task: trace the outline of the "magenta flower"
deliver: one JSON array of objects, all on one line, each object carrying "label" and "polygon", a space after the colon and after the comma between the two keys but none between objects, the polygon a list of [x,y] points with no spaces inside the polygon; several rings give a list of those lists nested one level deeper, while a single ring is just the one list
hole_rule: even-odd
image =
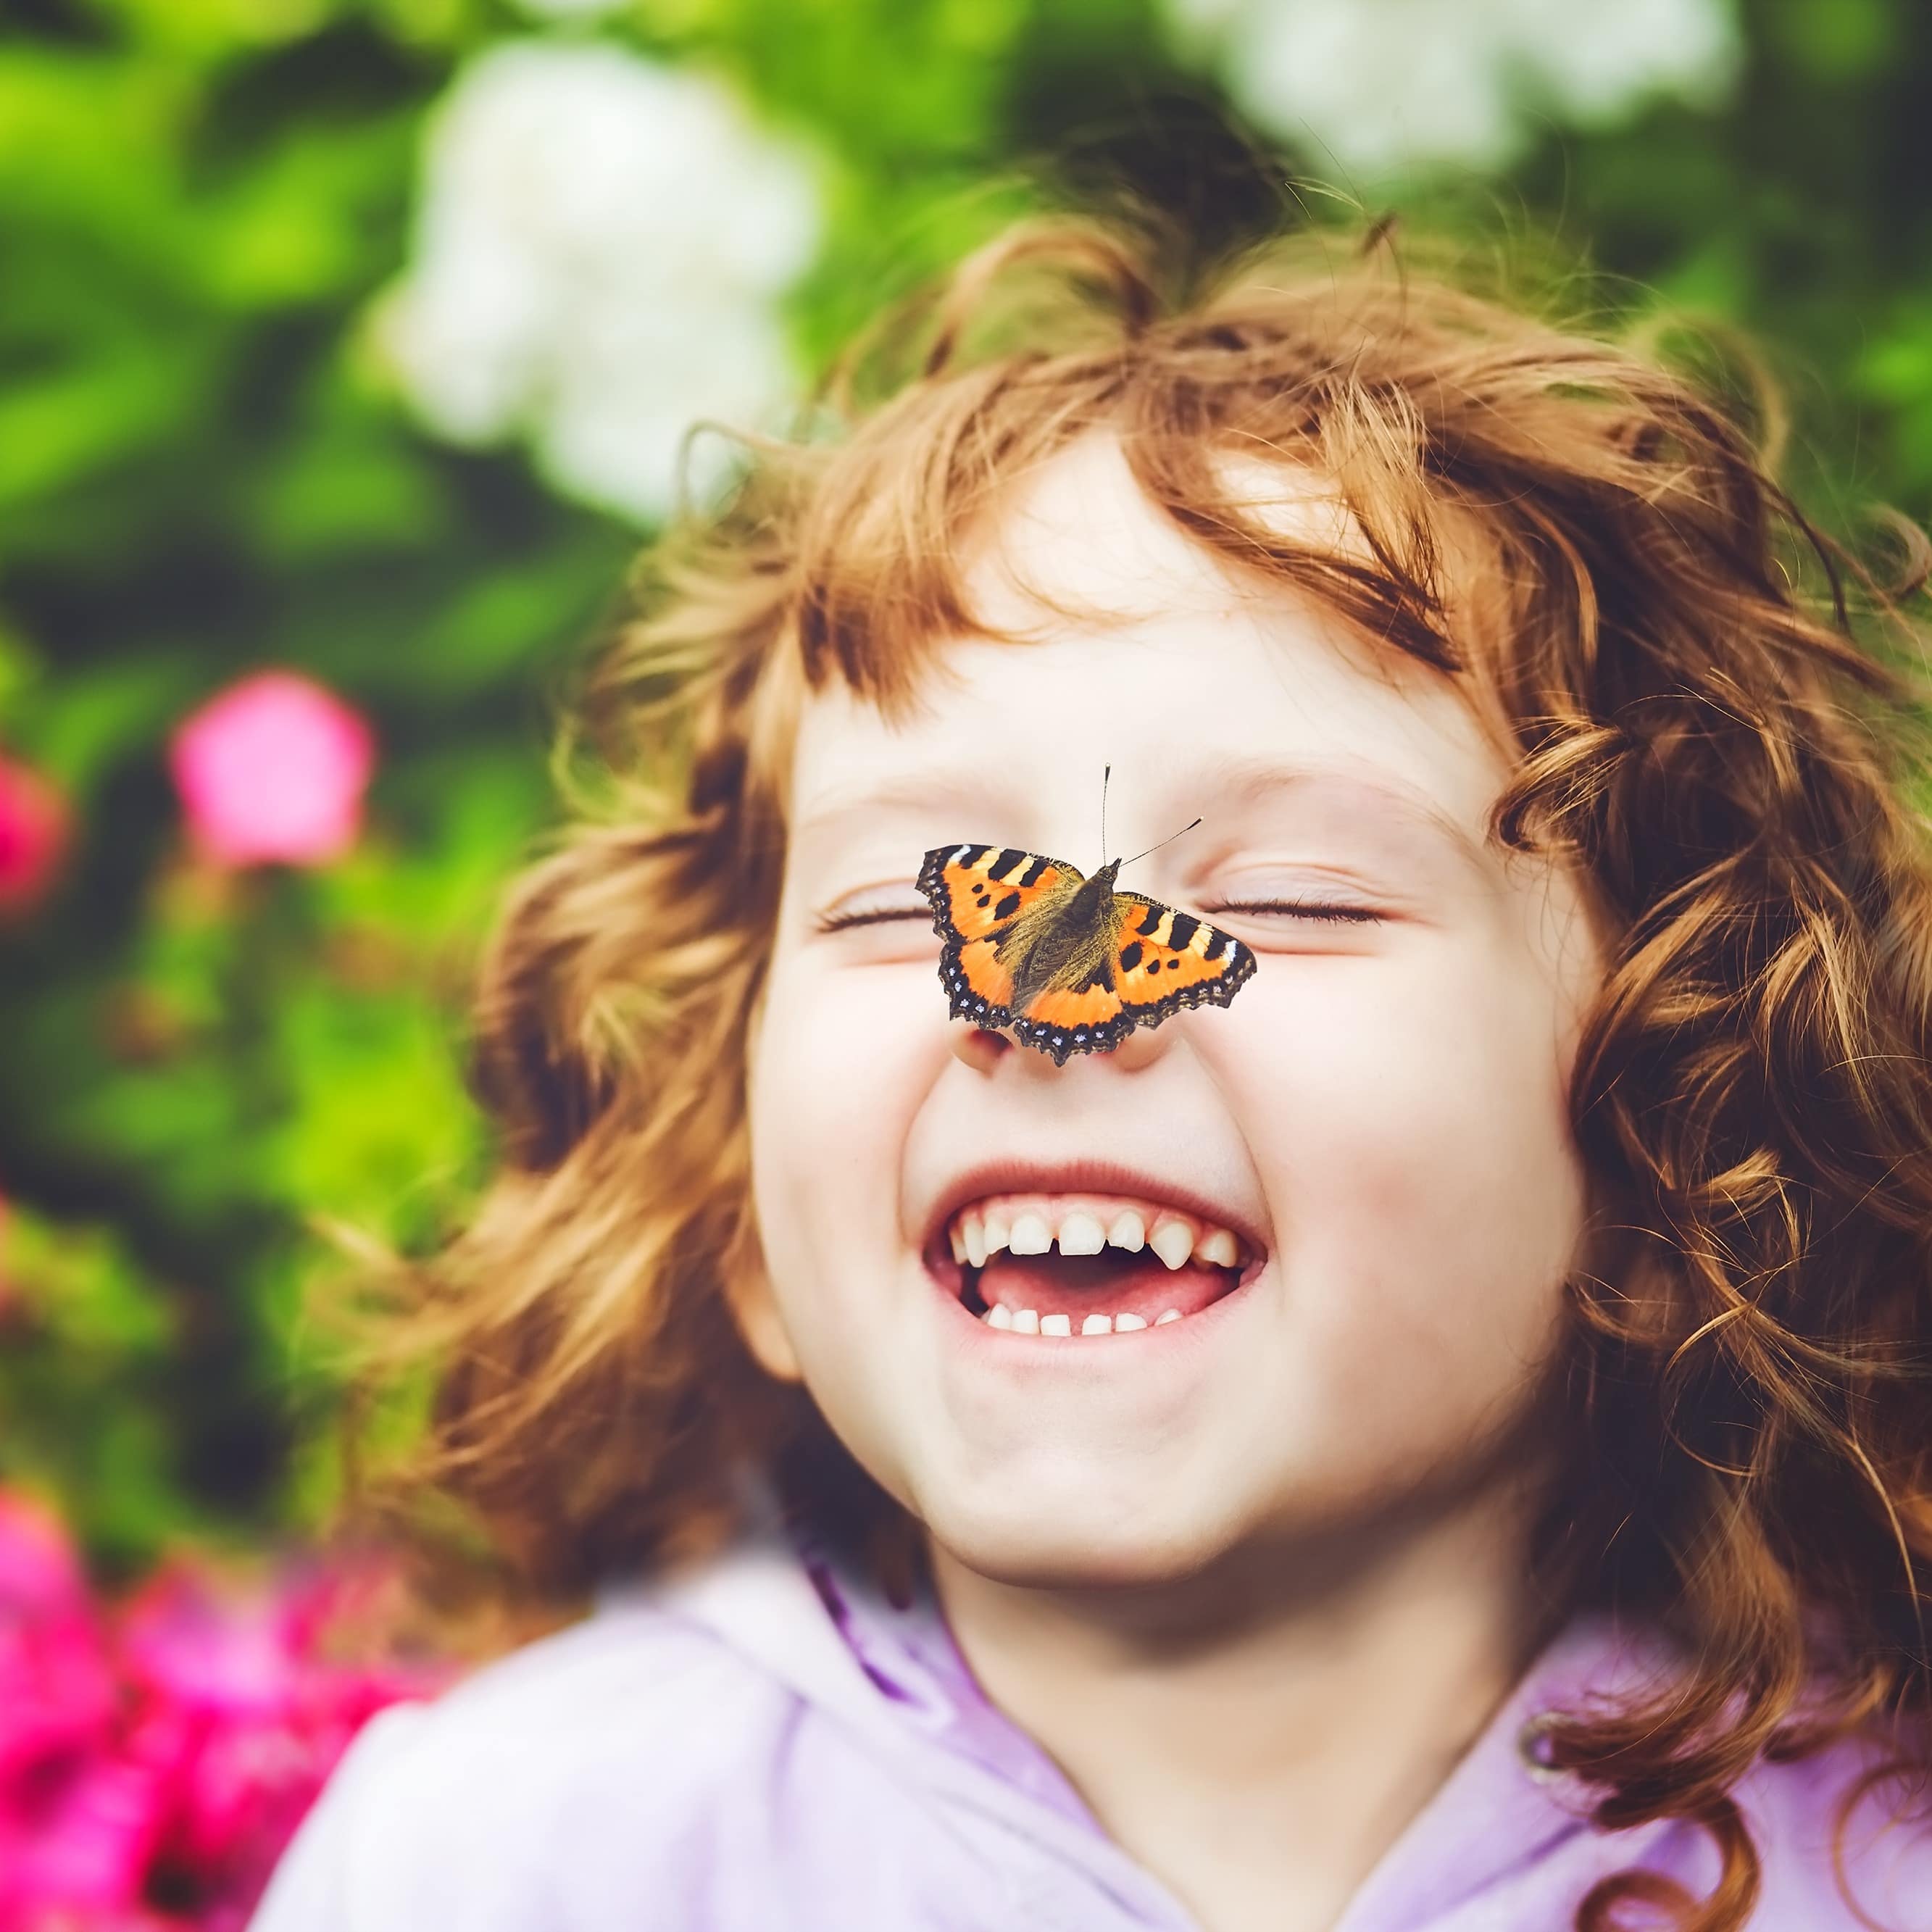
[{"label": "magenta flower", "polygon": [[155,1808],[112,1761],[120,1697],[104,1631],[63,1527],[48,1510],[22,1497],[0,1492],[0,1929],[32,1928],[53,1905],[101,1917],[136,1905],[155,1834]]},{"label": "magenta flower", "polygon": [[27,766],[0,756],[0,912],[24,911],[38,902],[50,884],[67,841],[68,814],[64,800],[49,782]]},{"label": "magenta flower", "polygon": [[104,1735],[114,1714],[116,1693],[99,1624],[74,1554],[59,1521],[45,1508],[20,1496],[0,1492],[0,1782],[13,1778],[54,1756],[87,1750]]},{"label": "magenta flower", "polygon": [[217,695],[181,724],[170,746],[170,764],[195,844],[208,858],[229,867],[273,862],[308,866],[328,863],[349,850],[359,834],[362,799],[375,763],[373,733],[363,717],[314,680],[288,670],[268,670],[247,676]]},{"label": "magenta flower", "polygon": [[447,1666],[398,1664],[385,1646],[380,1570],[286,1565],[266,1588],[225,1586],[182,1561],[166,1565],[115,1614],[98,1612],[64,1531],[46,1510],[0,1490],[0,1932],[242,1932],[276,1861],[344,1750],[370,1715],[400,1699],[430,1694],[448,1678]]},{"label": "magenta flower", "polygon": [[[116,1932],[148,1923],[149,1885],[165,1820],[164,1796],[150,1772],[104,1750],[47,1762],[34,1784],[14,1791],[0,1822],[0,1926],[8,1932],[39,1932],[55,1927],[83,1932]],[[184,1928],[194,1921],[175,1920]]]},{"label": "magenta flower", "polygon": [[194,1876],[199,1928],[213,1932],[244,1924],[274,1863],[336,1762],[364,1721],[385,1706],[436,1688],[441,1672],[331,1658],[328,1638],[352,1621],[377,1576],[316,1569],[287,1571],[271,1593],[223,1596],[207,1580],[178,1563],[156,1576],[129,1605],[121,1627],[121,1658],[134,1708],[124,1743],[124,1760],[146,1769],[167,1796],[161,1858],[170,1870]]}]

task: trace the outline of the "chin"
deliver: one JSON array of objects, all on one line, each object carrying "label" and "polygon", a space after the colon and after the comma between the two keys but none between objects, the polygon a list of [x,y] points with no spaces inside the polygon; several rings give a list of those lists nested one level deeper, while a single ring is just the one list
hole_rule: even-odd
[{"label": "chin", "polygon": [[1156,1522],[1144,1513],[1111,1518],[1096,1504],[1080,1517],[1061,1509],[999,1508],[994,1499],[955,1499],[920,1508],[931,1536],[956,1562],[991,1581],[1012,1587],[1049,1590],[1110,1590],[1160,1587],[1184,1582],[1210,1566],[1223,1552],[1223,1541],[1202,1522]]}]

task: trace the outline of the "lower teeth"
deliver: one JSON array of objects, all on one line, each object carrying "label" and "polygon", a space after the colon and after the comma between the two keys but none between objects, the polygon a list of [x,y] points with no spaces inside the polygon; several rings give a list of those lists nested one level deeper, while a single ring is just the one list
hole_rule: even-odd
[{"label": "lower teeth", "polygon": [[[990,1304],[982,1290],[987,1269],[964,1267],[958,1295],[964,1307],[986,1325],[1016,1333],[1051,1336],[1078,1336],[1134,1331],[1183,1319],[1183,1311],[1172,1306],[1152,1317],[1128,1310],[1118,1314],[1080,1314],[1061,1310],[1044,1315],[1036,1310],[1016,1306],[1015,1286],[1024,1292],[1030,1283],[1003,1280],[995,1290],[1009,1298]],[[1112,1285],[1125,1288],[1132,1276],[1138,1291],[1144,1292],[1150,1276],[1159,1277],[1165,1270],[1136,1268],[1130,1262],[1119,1270],[1123,1279]],[[1202,1306],[1208,1306],[1238,1286],[1238,1270],[1214,1270],[1220,1276],[1220,1287]],[[1093,1280],[1077,1283],[1094,1302],[1100,1300],[1108,1283]]]},{"label": "lower teeth", "polygon": [[[1069,1336],[1073,1333],[1071,1317],[1062,1312],[1042,1316],[1033,1309],[1013,1312],[1002,1304],[989,1309],[980,1318],[985,1324],[997,1329],[1052,1336]],[[1127,1311],[1114,1316],[1094,1313],[1084,1318],[1079,1331],[1082,1335],[1136,1331],[1150,1325],[1145,1318]],[[1156,1318],[1151,1325],[1159,1326],[1183,1318],[1180,1310],[1170,1308]]]}]

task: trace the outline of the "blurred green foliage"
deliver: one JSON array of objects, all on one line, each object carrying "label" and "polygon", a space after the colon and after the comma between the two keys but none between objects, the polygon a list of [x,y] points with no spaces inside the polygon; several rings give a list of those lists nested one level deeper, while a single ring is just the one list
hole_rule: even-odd
[{"label": "blurred green foliage", "polygon": [[[424,116],[468,57],[539,22],[490,0],[8,0],[0,5],[0,748],[52,776],[72,800],[76,836],[52,897],[0,931],[1,1475],[51,1484],[104,1564],[133,1568],[174,1534],[250,1540],[313,1526],[330,1494],[327,1378],[297,1312],[322,1216],[424,1243],[458,1212],[487,1154],[460,1076],[462,988],[496,891],[552,814],[544,756],[559,673],[612,611],[640,532],[547,493],[518,453],[452,449],[415,428],[367,353],[365,312],[405,262]],[[1874,495],[1924,519],[1932,506],[1932,13],[1918,0],[1754,0],[1742,82],[1718,112],[1664,105],[1588,136],[1548,126],[1493,201],[1559,230],[1607,270],[1756,334],[1795,394],[1804,485],[1828,522]],[[1013,167],[1047,156],[1072,178],[1111,169],[1210,225],[1249,219],[1211,77],[1177,69],[1151,0],[640,0],[593,31],[734,79],[767,117],[828,155],[826,238],[789,312],[804,364],[817,364],[880,297],[944,259],[1024,199]],[[368,832],[349,860],[323,872],[216,874],[188,862],[164,757],[174,723],[237,674],[268,662],[304,668],[371,716],[381,746]]]}]

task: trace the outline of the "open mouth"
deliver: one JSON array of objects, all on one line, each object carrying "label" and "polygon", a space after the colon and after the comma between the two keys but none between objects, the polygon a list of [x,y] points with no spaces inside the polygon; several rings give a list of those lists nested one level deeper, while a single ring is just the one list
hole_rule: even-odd
[{"label": "open mouth", "polygon": [[924,1255],[928,1272],[989,1329],[1026,1334],[1080,1337],[1129,1332],[1183,1322],[1234,1293],[1258,1272],[1266,1257],[1246,1235],[1156,1201],[1118,1194],[1013,1192],[988,1196],[962,1204],[936,1228]]}]

